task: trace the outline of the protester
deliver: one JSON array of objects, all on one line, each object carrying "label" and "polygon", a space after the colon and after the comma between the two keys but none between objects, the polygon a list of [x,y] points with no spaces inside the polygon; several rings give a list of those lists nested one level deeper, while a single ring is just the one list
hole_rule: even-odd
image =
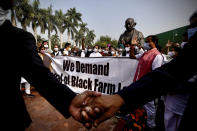
[{"label": "protester", "polygon": [[130,44],[125,44],[125,49],[123,53],[122,54],[123,56],[130,57]]},{"label": "protester", "polygon": [[95,51],[91,53],[89,57],[102,57],[102,56],[99,52],[99,47],[100,46],[96,45],[93,47],[93,51]]},{"label": "protester", "polygon": [[117,56],[116,51],[116,49],[112,46],[109,47],[110,53],[109,52],[110,56],[116,57]]},{"label": "protester", "polygon": [[93,51],[92,52],[92,47],[88,45],[87,49],[87,53],[86,53],[85,57],[89,57],[90,55]]},{"label": "protester", "polygon": [[49,47],[48,42],[47,41],[43,41],[43,44],[41,45],[43,45],[45,49],[45,53],[51,54],[52,52],[51,48],[50,50]]},{"label": "protester", "polygon": [[51,56],[55,57],[56,56],[61,56],[62,55],[60,51],[59,52],[59,48],[57,44],[55,44],[54,47],[53,51],[51,55]]},{"label": "protester", "polygon": [[42,60],[45,67],[49,69],[51,70],[49,71],[52,71],[51,62],[51,58],[47,55],[46,55],[44,46],[40,46],[39,49],[39,53],[38,53]]},{"label": "protester", "polygon": [[[3,120],[2,123],[1,129],[6,130],[12,130],[23,131],[31,124],[31,119],[26,109],[25,105],[20,89],[20,85],[21,77],[23,77],[45,98],[60,112],[63,116],[68,118],[71,114],[76,120],[80,121],[80,111],[84,106],[84,102],[88,97],[93,96],[99,95],[98,93],[92,92],[85,92],[78,96],[73,92],[65,85],[61,84],[51,72],[44,66],[42,61],[37,52],[36,47],[36,42],[33,35],[23,30],[13,26],[10,21],[6,19],[7,12],[11,9],[14,1],[12,0],[0,0],[0,18],[2,18],[0,21],[0,30],[1,42],[5,42],[12,47],[9,51],[13,53],[8,57],[13,59],[2,58],[3,63],[2,66],[3,71],[1,75],[5,77],[1,77],[2,82],[6,82],[6,87],[2,88],[2,92],[9,92],[9,99],[4,99],[1,104],[3,115],[1,116]],[[3,54],[7,53],[7,50],[2,52]],[[75,99],[75,101],[71,100]]]},{"label": "protester", "polygon": [[181,49],[182,48],[176,45],[178,44],[172,44],[172,45],[169,52],[168,51],[168,56],[171,58],[175,58],[177,56]]},{"label": "protester", "polygon": [[71,54],[71,44],[67,42],[65,45],[64,49],[62,49],[62,52],[63,56],[70,56]]},{"label": "protester", "polygon": [[103,51],[103,56],[110,56],[109,49],[109,47],[106,47]]},{"label": "protester", "polygon": [[101,46],[100,45],[98,51],[103,57],[103,51]]},{"label": "protester", "polygon": [[76,46],[74,46],[71,50],[71,56],[77,57],[81,55],[79,55],[80,53],[79,48]]},{"label": "protester", "polygon": [[[135,48],[138,44],[137,41],[133,43],[132,43],[131,47],[131,51],[130,56],[131,58],[138,59],[139,61],[134,78],[134,82],[140,79],[141,77],[155,69],[159,67],[163,64],[163,57],[159,51],[157,50],[158,44],[158,39],[156,36],[152,35],[150,36],[148,36],[146,40],[146,43],[144,43],[144,49],[147,50],[147,51],[142,54],[136,54],[135,56]],[[147,123],[148,127],[152,129],[156,128],[155,117],[156,119],[156,106],[155,101],[151,101],[144,105],[144,107],[147,113]],[[144,112],[143,109],[137,109],[140,110],[142,112]],[[142,124],[147,124],[145,123],[144,123]]]},{"label": "protester", "polygon": [[85,50],[81,50],[81,54],[80,57],[85,57],[86,53],[85,54]]},{"label": "protester", "polygon": [[122,53],[124,52],[124,48],[121,47],[117,49],[117,53],[118,55],[116,56],[121,57],[122,57]]}]

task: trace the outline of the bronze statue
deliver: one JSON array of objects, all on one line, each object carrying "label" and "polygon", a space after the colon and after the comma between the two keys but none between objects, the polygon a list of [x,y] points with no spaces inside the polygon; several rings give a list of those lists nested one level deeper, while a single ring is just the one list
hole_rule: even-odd
[{"label": "bronze statue", "polygon": [[122,34],[121,35],[118,42],[118,44],[120,47],[122,43],[123,44],[125,48],[125,46],[131,44],[133,40],[137,41],[137,43],[142,45],[143,47],[144,43],[144,38],[142,33],[134,28],[136,24],[136,23],[133,18],[129,18],[125,21],[125,25],[126,31]]}]

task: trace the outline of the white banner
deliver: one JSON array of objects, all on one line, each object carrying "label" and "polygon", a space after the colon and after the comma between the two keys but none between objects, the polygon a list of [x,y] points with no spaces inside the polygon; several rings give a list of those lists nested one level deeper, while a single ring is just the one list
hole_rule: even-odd
[{"label": "white banner", "polygon": [[63,56],[65,57],[52,58],[52,68],[55,75],[61,83],[66,85],[72,90],[77,93],[81,93],[85,91],[85,90],[89,90],[101,92],[105,94],[113,94],[118,91],[129,85],[133,82],[134,75],[137,67],[138,61],[136,60],[131,59],[127,58],[120,58],[110,57],[89,58],[71,57]]}]

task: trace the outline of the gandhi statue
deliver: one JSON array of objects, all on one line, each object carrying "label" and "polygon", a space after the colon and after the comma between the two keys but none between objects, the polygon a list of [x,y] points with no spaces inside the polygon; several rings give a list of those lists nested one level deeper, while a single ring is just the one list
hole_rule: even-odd
[{"label": "gandhi statue", "polygon": [[125,21],[125,25],[126,31],[122,34],[121,35],[118,42],[118,45],[121,46],[121,44],[125,46],[124,47],[131,44],[133,40],[135,41],[142,46],[144,45],[144,38],[142,33],[134,28],[136,25],[136,23],[133,18],[129,18]]}]

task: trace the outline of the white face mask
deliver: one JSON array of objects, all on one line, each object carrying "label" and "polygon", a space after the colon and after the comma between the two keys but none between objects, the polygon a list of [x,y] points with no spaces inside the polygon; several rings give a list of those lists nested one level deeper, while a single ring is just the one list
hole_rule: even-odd
[{"label": "white face mask", "polygon": [[48,45],[44,45],[45,48],[48,48]]},{"label": "white face mask", "polygon": [[71,51],[71,48],[69,48],[68,51]]},{"label": "white face mask", "polygon": [[93,51],[91,50],[93,49],[88,49],[89,52]]},{"label": "white face mask", "polygon": [[113,51],[110,53],[113,55],[116,53]]},{"label": "white face mask", "polygon": [[188,39],[189,39],[194,35],[197,30],[197,27],[192,28],[188,29]]},{"label": "white face mask", "polygon": [[122,48],[120,48],[119,51],[122,52]]},{"label": "white face mask", "polygon": [[58,52],[56,51],[60,50],[58,48],[54,48],[54,51]]},{"label": "white face mask", "polygon": [[144,45],[144,49],[146,50],[150,50],[152,48],[148,45],[150,44],[145,42]]},{"label": "white face mask", "polygon": [[100,49],[97,51],[102,52],[102,50]]},{"label": "white face mask", "polygon": [[94,52],[98,52],[98,49],[96,48],[94,48]]},{"label": "white face mask", "polygon": [[9,14],[9,10],[3,10],[1,6],[0,9],[0,26],[4,23],[7,18],[8,14]]},{"label": "white face mask", "polygon": [[175,52],[173,51],[169,51],[168,54],[171,58],[172,57],[175,55]]},{"label": "white face mask", "polygon": [[127,47],[125,48],[126,52],[129,52],[131,50],[129,49],[131,48]]}]

